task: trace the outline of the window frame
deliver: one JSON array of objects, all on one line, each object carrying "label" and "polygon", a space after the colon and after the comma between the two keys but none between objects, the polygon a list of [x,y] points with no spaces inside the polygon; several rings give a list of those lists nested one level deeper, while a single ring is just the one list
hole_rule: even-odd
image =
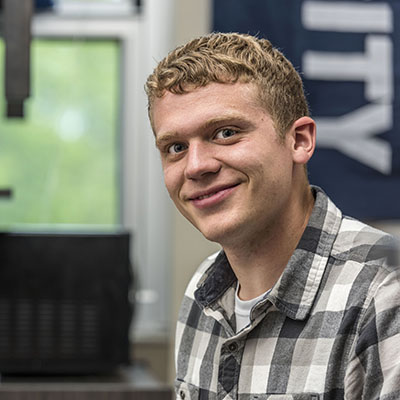
[{"label": "window frame", "polygon": [[[57,15],[57,13],[35,14],[32,21],[32,34],[34,38],[53,39],[114,39],[120,41],[120,106],[119,125],[120,183],[121,192],[120,217],[121,225],[132,233],[131,248],[131,258],[138,290],[135,296],[135,316],[132,326],[131,337],[134,342],[162,341],[168,339],[171,317],[170,304],[172,240],[171,235],[172,218],[170,201],[164,186],[160,162],[147,116],[147,101],[144,89],[144,83],[160,55],[165,55],[171,46],[172,28],[171,12],[173,0],[166,0],[162,5],[156,4],[157,0],[149,0],[140,14],[126,16],[98,17]],[[149,41],[141,40],[144,36]]]}]

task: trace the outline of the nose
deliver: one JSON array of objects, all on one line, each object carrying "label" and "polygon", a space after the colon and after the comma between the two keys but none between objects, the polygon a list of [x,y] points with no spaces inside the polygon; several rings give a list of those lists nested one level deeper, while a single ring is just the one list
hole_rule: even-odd
[{"label": "nose", "polygon": [[207,143],[195,142],[197,143],[191,143],[188,150],[186,159],[185,174],[186,178],[193,180],[200,179],[205,176],[210,174],[214,174],[218,172],[221,167],[221,163],[215,156],[214,152]]}]

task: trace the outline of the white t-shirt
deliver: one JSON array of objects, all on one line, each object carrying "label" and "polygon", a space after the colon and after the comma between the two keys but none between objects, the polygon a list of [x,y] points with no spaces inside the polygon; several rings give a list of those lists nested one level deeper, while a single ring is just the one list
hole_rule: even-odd
[{"label": "white t-shirt", "polygon": [[235,306],[236,328],[236,332],[238,332],[245,327],[250,323],[250,316],[251,310],[255,304],[259,302],[270,290],[270,289],[255,298],[245,301],[240,299],[238,295],[239,290],[240,286],[238,281],[235,296]]}]

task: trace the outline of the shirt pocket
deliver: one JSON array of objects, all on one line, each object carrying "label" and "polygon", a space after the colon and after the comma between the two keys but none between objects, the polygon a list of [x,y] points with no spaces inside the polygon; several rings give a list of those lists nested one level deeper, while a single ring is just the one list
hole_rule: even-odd
[{"label": "shirt pocket", "polygon": [[195,386],[179,380],[175,380],[175,387],[176,399],[179,400],[198,400],[199,398],[199,388]]}]

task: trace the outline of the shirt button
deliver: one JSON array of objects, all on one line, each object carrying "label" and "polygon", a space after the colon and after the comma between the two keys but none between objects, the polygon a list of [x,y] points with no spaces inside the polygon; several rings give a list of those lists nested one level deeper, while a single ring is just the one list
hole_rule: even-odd
[{"label": "shirt button", "polygon": [[228,349],[232,352],[236,352],[238,348],[238,346],[236,342],[233,342],[229,344]]},{"label": "shirt button", "polygon": [[184,400],[185,398],[185,393],[182,389],[179,393],[181,399]]}]

